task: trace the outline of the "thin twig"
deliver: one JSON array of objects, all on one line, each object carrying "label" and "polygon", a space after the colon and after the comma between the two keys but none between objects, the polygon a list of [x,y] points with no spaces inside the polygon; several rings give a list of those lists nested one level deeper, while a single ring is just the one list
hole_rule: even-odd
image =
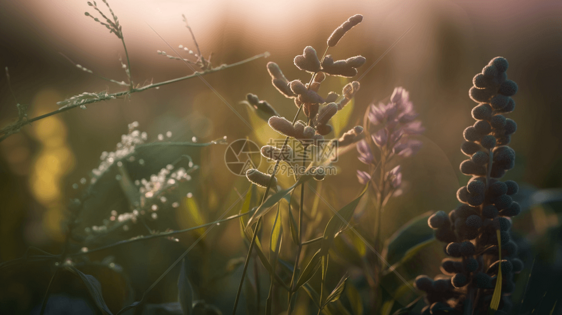
[{"label": "thin twig", "polygon": [[149,84],[138,88],[134,88],[130,90],[121,91],[104,95],[97,98],[87,99],[82,99],[76,102],[68,100],[63,101],[58,103],[70,102],[68,104],[63,106],[56,110],[39,116],[21,121],[18,121],[13,124],[3,128],[0,132],[4,134],[0,139],[1,142],[11,135],[17,133],[21,128],[34,122],[75,108],[82,106],[115,99],[129,95],[133,93],[142,92],[151,89],[205,75],[241,65],[261,58],[265,58],[269,56],[269,52],[265,52],[232,64],[226,64],[210,69],[203,71],[198,71],[189,75],[161,82]]}]

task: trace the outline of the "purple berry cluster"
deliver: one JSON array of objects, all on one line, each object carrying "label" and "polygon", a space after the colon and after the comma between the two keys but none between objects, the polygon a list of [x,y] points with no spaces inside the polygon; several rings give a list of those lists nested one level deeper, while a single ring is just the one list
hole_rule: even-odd
[{"label": "purple berry cluster", "polygon": [[507,145],[516,129],[516,123],[503,115],[514,110],[515,103],[511,97],[516,93],[518,88],[516,83],[507,79],[506,72],[509,63],[502,57],[496,57],[475,76],[469,94],[472,100],[479,103],[472,111],[472,116],[477,122],[464,130],[464,142],[461,147],[461,152],[470,158],[460,163],[460,169],[463,174],[472,176],[467,185],[460,188],[457,193],[457,199],[462,203],[448,214],[440,210],[429,218],[428,225],[435,230],[435,237],[440,241],[446,243],[445,252],[450,257],[442,261],[441,269],[444,274],[432,279],[426,276],[418,276],[414,284],[417,288],[426,292],[425,300],[428,305],[423,310],[422,314],[487,314],[500,270],[502,274],[501,301],[496,314],[506,314],[513,307],[509,298],[514,289],[513,274],[518,273],[523,269],[523,262],[516,258],[517,246],[510,238],[511,218],[520,212],[520,205],[511,198],[518,190],[517,182],[500,180],[506,172],[514,167],[515,151]]}]

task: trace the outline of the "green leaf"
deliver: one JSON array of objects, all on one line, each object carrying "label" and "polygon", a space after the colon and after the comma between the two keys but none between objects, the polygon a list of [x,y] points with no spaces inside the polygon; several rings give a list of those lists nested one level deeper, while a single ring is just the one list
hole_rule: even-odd
[{"label": "green leaf", "polygon": [[344,275],[340,280],[334,289],[326,299],[325,303],[324,301],[324,306],[329,303],[337,301],[341,296],[345,288],[348,277]]},{"label": "green leaf", "polygon": [[498,270],[495,289],[494,290],[492,298],[490,305],[490,309],[494,311],[498,309],[501,299],[502,293],[501,295],[502,287],[502,280],[501,259],[502,261],[501,253],[502,249],[501,248],[501,234],[499,228],[496,232],[498,245],[499,261]]},{"label": "green leaf", "polygon": [[83,273],[79,270],[72,266],[70,266],[66,269],[78,276],[82,281],[86,287],[95,304],[102,313],[103,314],[112,314],[112,313],[107,306],[103,298],[101,285],[97,279],[91,275],[87,275]]},{"label": "green leaf", "polygon": [[[244,201],[244,202],[239,213],[243,214],[248,212],[250,208],[252,200],[252,194],[253,188],[253,184],[246,194]],[[242,215],[239,219],[241,228],[242,237],[244,238],[245,236],[245,223],[244,218]]]},{"label": "green leaf", "polygon": [[248,221],[247,226],[251,226],[255,222],[261,217],[268,213],[269,210],[288,194],[292,192],[296,187],[311,178],[310,176],[301,176],[301,178],[290,187],[286,189],[277,192],[271,196],[266,199],[264,203],[260,206]]},{"label": "green leaf", "polygon": [[367,190],[368,186],[367,184],[364,189],[359,196],[350,203],[342,208],[337,213],[332,216],[327,225],[324,232],[323,237],[321,248],[321,255],[323,256],[327,255],[335,237],[345,226],[347,226],[352,217],[354,211],[361,198]]},{"label": "green leaf", "polygon": [[320,266],[321,251],[319,250],[318,250],[311,259],[303,271],[300,275],[295,286],[295,290],[294,291],[298,290],[302,285],[309,281],[316,272]]},{"label": "green leaf", "polygon": [[[272,271],[275,272],[277,266],[278,256],[282,241],[282,237],[283,229],[280,210],[280,204],[278,204],[278,208],[274,223],[273,222],[272,233],[270,239],[270,261],[272,265]],[[272,313],[273,294],[274,280],[272,276],[270,286],[268,297],[266,301],[266,315],[271,315]]]},{"label": "green leaf", "polygon": [[[193,198],[187,198],[186,196],[185,200],[185,204],[187,211],[190,220],[193,225],[198,226],[203,225],[205,222],[202,212],[201,212],[196,200]],[[201,229],[196,231],[199,236],[203,235],[205,231]]]},{"label": "green leaf", "polygon": [[178,280],[178,292],[182,313],[185,315],[191,315],[192,313],[193,294],[193,290],[189,280],[187,276],[186,270],[187,266],[186,267],[185,259],[183,259],[181,267],[180,274]]},{"label": "green leaf", "polygon": [[291,234],[292,242],[293,240],[294,245],[298,246],[300,241],[299,238],[297,226],[297,224],[293,215],[291,205],[291,201],[289,198],[288,208],[289,218]]},{"label": "green leaf", "polygon": [[391,271],[395,269],[398,263],[403,263],[409,259],[410,259],[420,250],[431,243],[434,239],[434,231],[428,226],[427,221],[431,213],[427,212],[411,220],[400,229],[397,231],[385,242],[385,246],[383,250],[383,256],[391,267],[388,269]]},{"label": "green leaf", "polygon": [[361,296],[359,292],[352,283],[351,283],[347,285],[346,294],[352,309],[352,313],[356,315],[363,315],[364,309],[364,307]]}]

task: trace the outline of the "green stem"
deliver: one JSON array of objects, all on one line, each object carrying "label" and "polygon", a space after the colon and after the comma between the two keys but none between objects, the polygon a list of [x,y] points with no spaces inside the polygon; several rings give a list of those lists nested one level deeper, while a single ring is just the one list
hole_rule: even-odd
[{"label": "green stem", "polygon": [[126,55],[128,71],[127,73],[129,80],[130,91],[132,91],[134,88],[131,72],[130,60],[127,49],[122,32],[121,30],[121,38],[124,49],[125,55]]},{"label": "green stem", "polygon": [[[56,110],[36,117],[19,121],[2,129],[0,132],[4,134],[0,139],[1,142],[11,135],[17,133],[21,128],[34,122],[75,108],[85,105],[111,100],[134,93],[141,92],[151,89],[201,76],[241,65],[257,59],[269,56],[269,53],[266,52],[229,65],[223,65],[204,71],[198,71],[192,74],[185,76],[169,80],[151,84],[149,84],[139,88],[134,88],[123,91],[112,93],[99,98],[85,100],[78,103],[72,103],[68,105],[64,105]],[[65,101],[56,103],[59,104]]]},{"label": "green stem", "polygon": [[[247,270],[248,264],[255,242],[257,235],[258,228],[262,221],[263,216],[257,220],[256,227],[253,231],[252,239],[250,245],[246,258],[243,270],[242,277],[239,284],[238,290],[236,296],[232,314],[234,315],[238,306],[241,292],[243,284]],[[269,182],[266,189],[265,193],[260,204],[263,204],[265,201],[269,192],[270,188],[273,183],[280,161],[279,159],[275,165]],[[302,110],[303,105],[301,105],[293,119],[292,124],[294,125],[298,117]],[[290,137],[287,136],[281,149],[284,150],[284,149],[288,142]]]}]

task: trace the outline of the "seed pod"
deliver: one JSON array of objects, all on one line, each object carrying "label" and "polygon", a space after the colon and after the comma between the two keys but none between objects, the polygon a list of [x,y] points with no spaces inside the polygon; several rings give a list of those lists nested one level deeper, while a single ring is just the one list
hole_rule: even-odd
[{"label": "seed pod", "polygon": [[290,87],[293,92],[293,93],[298,94],[300,100],[305,103],[323,103],[324,101],[315,91],[307,89],[307,87],[299,80],[294,80],[289,83]]},{"label": "seed pod", "polygon": [[292,137],[296,137],[295,129],[294,128],[291,122],[286,119],[287,118],[276,116],[272,116],[268,121],[268,123],[272,129],[286,136]]},{"label": "seed pod", "polygon": [[433,289],[433,280],[430,278],[424,275],[421,275],[416,278],[414,282],[415,287],[423,291],[432,291]]},{"label": "seed pod", "polygon": [[322,135],[328,135],[333,129],[331,125],[318,125],[316,129],[317,134]]},{"label": "seed pod", "polygon": [[352,67],[357,68],[365,64],[366,60],[366,58],[362,56],[353,56],[355,57],[351,57],[345,60],[347,65]]},{"label": "seed pod", "polygon": [[498,94],[491,98],[490,103],[493,109],[498,110],[504,109],[506,105],[507,106],[509,99],[509,97],[501,94]]},{"label": "seed pod", "polygon": [[507,187],[506,183],[500,181],[496,181],[496,182],[490,184],[487,191],[487,195],[493,198],[494,198],[498,197],[507,193]]},{"label": "seed pod", "polygon": [[450,256],[455,257],[459,257],[461,256],[461,252],[460,247],[461,247],[460,243],[451,242],[453,243],[449,243],[446,248],[446,253]]},{"label": "seed pod", "polygon": [[494,287],[492,283],[492,280],[490,276],[485,273],[481,272],[480,272],[473,274],[473,281],[476,285],[478,288],[485,289],[490,289]]},{"label": "seed pod", "polygon": [[495,129],[503,129],[506,123],[506,118],[502,115],[494,115],[490,120],[490,122],[491,126]]},{"label": "seed pod", "polygon": [[503,95],[508,96],[512,96],[516,94],[518,90],[518,86],[517,85],[514,81],[510,80],[507,80],[501,84],[499,89],[498,92]]},{"label": "seed pod", "polygon": [[480,141],[482,138],[483,136],[484,135],[476,131],[476,129],[472,126],[470,126],[466,128],[463,133],[463,136],[466,141]]},{"label": "seed pod", "polygon": [[487,103],[492,97],[495,93],[496,92],[492,89],[488,88],[484,89],[480,89],[475,87],[472,87],[469,91],[469,95],[472,100],[478,103]]},{"label": "seed pod", "polygon": [[517,128],[517,124],[513,120],[508,118],[505,123],[504,130],[504,134],[506,135],[510,135],[516,132]]},{"label": "seed pod", "polygon": [[269,62],[267,65],[268,72],[272,78],[272,84],[277,88],[280,93],[289,98],[295,97],[295,94],[290,90],[288,83],[289,83],[277,64],[273,62]]},{"label": "seed pod", "polygon": [[337,28],[330,36],[327,41],[328,47],[332,47],[336,45],[339,41],[345,34],[345,33],[358,24],[362,21],[363,17],[362,15],[358,14],[355,15],[351,17]]},{"label": "seed pod", "polygon": [[271,105],[265,101],[260,101],[258,97],[256,95],[249,93],[246,98],[248,102],[260,117],[266,120],[267,120],[272,116],[279,116],[279,115]]},{"label": "seed pod", "polygon": [[477,165],[482,166],[486,165],[489,161],[489,156],[486,152],[480,151],[478,151],[472,155],[471,160]]},{"label": "seed pod", "polygon": [[524,265],[522,261],[520,259],[516,258],[512,260],[511,261],[514,273],[518,273],[522,271],[524,267]]},{"label": "seed pod", "polygon": [[359,126],[356,126],[342,135],[337,141],[338,141],[339,146],[343,147],[354,143],[362,139],[364,135],[363,132],[363,127]]},{"label": "seed pod", "polygon": [[495,66],[499,72],[505,72],[508,68],[508,64],[507,60],[503,57],[495,57],[495,58],[491,60],[489,64]]},{"label": "seed pod", "polygon": [[298,55],[294,58],[294,62],[295,66],[301,70],[306,71],[313,73],[320,71],[320,62],[318,58],[317,54],[314,48],[310,46],[304,47],[303,55]]},{"label": "seed pod", "polygon": [[487,149],[491,149],[496,146],[496,139],[494,136],[490,135],[485,135],[480,141],[481,146]]},{"label": "seed pod", "polygon": [[466,225],[467,226],[471,228],[476,229],[480,228],[482,225],[482,220],[480,216],[476,215],[472,215],[467,218],[465,223]]},{"label": "seed pod", "polygon": [[476,249],[473,243],[468,241],[467,241],[460,243],[460,251],[462,256],[470,256],[475,254],[476,250]]},{"label": "seed pod", "polygon": [[453,277],[451,280],[452,285],[456,288],[460,288],[463,287],[468,284],[468,279],[465,274],[459,273],[454,276]]},{"label": "seed pod", "polygon": [[337,93],[331,91],[331,93],[330,91],[325,99],[326,102],[328,103],[335,102],[339,96]]},{"label": "seed pod", "polygon": [[261,153],[263,157],[277,161],[283,160],[286,161],[291,161],[293,156],[293,152],[292,148],[288,145],[286,145],[282,148],[280,148],[274,147],[270,145],[266,145],[261,148]]},{"label": "seed pod", "polygon": [[473,126],[476,131],[481,134],[486,134],[490,133],[492,129],[490,123],[484,120],[478,120]]},{"label": "seed pod", "polygon": [[449,288],[450,290],[450,280],[448,279],[435,279],[433,283],[433,288],[434,286],[435,291],[440,292],[446,292]]},{"label": "seed pod", "polygon": [[480,145],[476,143],[468,141],[466,141],[461,145],[461,149],[462,153],[468,156],[470,156],[476,153],[476,152],[480,150]]},{"label": "seed pod", "polygon": [[490,105],[485,103],[483,103],[473,108],[472,113],[472,117],[476,120],[487,120],[487,121],[491,119],[493,110],[492,109]]},{"label": "seed pod", "polygon": [[336,114],[338,110],[338,106],[334,103],[330,103],[326,105],[319,109],[317,117],[317,123],[320,125],[324,125]]},{"label": "seed pod", "polygon": [[447,214],[443,211],[439,211],[429,217],[428,221],[428,225],[433,229],[437,229],[443,226],[447,220],[448,219]]},{"label": "seed pod", "polygon": [[467,189],[470,194],[473,195],[484,195],[486,187],[486,184],[482,181],[480,177],[473,177],[469,182],[467,185]]},{"label": "seed pod", "polygon": [[517,215],[521,212],[521,207],[518,202],[512,202],[510,206],[500,212],[501,215],[503,215],[507,217],[513,217]]},{"label": "seed pod", "polygon": [[327,55],[322,62],[322,69],[325,73],[336,76],[349,77],[354,77],[357,73],[357,69],[347,64],[346,60],[342,60],[334,61],[331,56],[332,55]]},{"label": "seed pod", "polygon": [[303,130],[303,139],[309,139],[313,137],[315,133],[315,129],[310,126],[305,126]]},{"label": "seed pod", "polygon": [[463,272],[463,264],[460,262],[452,259],[446,258],[442,260],[441,270],[445,272],[444,273],[450,274],[454,274],[458,273]]},{"label": "seed pod", "polygon": [[511,197],[507,195],[502,195],[494,199],[494,205],[500,210],[506,209],[510,206],[513,201]]},{"label": "seed pod", "polygon": [[[248,169],[246,173],[246,176],[248,180],[254,184],[255,184],[260,187],[266,188],[269,184],[271,180],[271,175],[266,174],[261,172],[256,169]],[[271,187],[276,187],[277,185],[277,179],[273,177],[273,182],[271,183]]]},{"label": "seed pod", "polygon": [[513,195],[517,193],[519,189],[519,188],[518,184],[514,181],[513,180],[509,180],[505,182],[506,187],[507,185],[507,189],[506,194],[509,195]]}]

